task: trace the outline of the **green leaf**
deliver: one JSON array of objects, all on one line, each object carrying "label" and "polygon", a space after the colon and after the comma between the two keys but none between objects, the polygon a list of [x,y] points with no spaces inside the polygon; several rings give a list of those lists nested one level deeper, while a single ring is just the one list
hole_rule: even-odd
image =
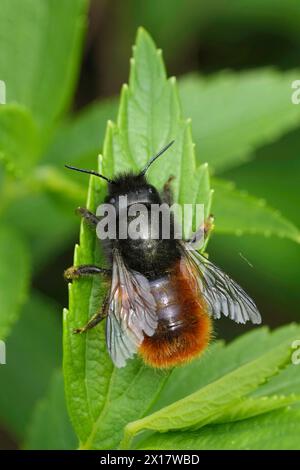
[{"label": "green leaf", "polygon": [[219,450],[223,449],[228,450],[232,449],[257,450],[271,450],[300,449],[299,441],[300,425],[300,409],[286,409],[240,421],[236,423],[230,423],[215,425],[211,425],[196,431],[181,433],[183,432],[175,432],[163,434],[156,433],[140,444],[138,448],[159,450],[168,449],[179,450],[183,449],[198,450]]},{"label": "green leaf", "polygon": [[[106,120],[114,115],[116,104],[108,102],[91,106],[71,120],[59,127],[55,133],[49,148],[41,161],[41,165],[28,173],[26,180],[26,186],[18,179],[10,179],[3,188],[5,195],[0,202],[1,215],[7,224],[14,226],[26,236],[31,249],[34,268],[40,270],[51,256],[58,256],[73,242],[79,217],[74,214],[76,207],[84,204],[86,197],[86,180],[79,175],[64,168],[65,163],[81,166],[92,167],[101,147],[105,130]],[[17,156],[22,156],[22,164],[26,163],[25,155],[26,145],[26,139],[29,133],[25,125],[21,127],[27,132],[23,139],[20,133],[20,139],[11,142]],[[22,204],[22,217],[20,217],[20,204]],[[24,147],[17,149],[17,143]],[[47,217],[40,216],[47,213]],[[6,105],[12,107],[17,105]],[[2,182],[0,176],[0,187]],[[0,110],[4,109],[3,105]]]},{"label": "green leaf", "polygon": [[[273,322],[275,310],[276,317],[285,322],[290,321],[296,318],[300,310],[294,307],[300,303],[300,292],[298,288],[298,276],[300,257],[299,247],[287,239],[266,238],[260,237],[259,244],[256,236],[233,237],[229,235],[212,237],[210,249],[214,255],[214,259],[236,277],[245,285],[246,279],[252,294],[265,310],[264,315],[266,322]],[[226,172],[223,177],[232,181],[240,188],[246,189],[250,194],[268,201],[299,228],[300,224],[300,213],[298,209],[299,192],[298,185],[300,166],[299,154],[300,150],[300,130],[295,130],[273,144],[259,150],[255,160],[233,170]],[[249,268],[239,255],[240,252],[253,264],[254,269]]]},{"label": "green leaf", "polygon": [[[274,376],[271,380],[262,386],[257,389],[253,394],[254,397],[262,397],[266,395],[271,396],[274,394],[291,394],[293,393],[300,394],[300,375],[296,365],[291,364],[282,371],[278,376]],[[300,337],[299,333],[298,338]]]},{"label": "green leaf", "polygon": [[162,432],[166,432],[172,430],[198,428],[202,427],[220,417],[228,407],[232,406],[247,394],[256,389],[258,386],[269,378],[278,373],[279,369],[285,366],[291,358],[291,341],[287,340],[273,350],[225,375],[216,381],[209,384],[198,391],[152,414],[134,422],[128,424],[125,429],[125,434],[122,443],[126,449],[135,435],[144,430],[152,430]]},{"label": "green leaf", "polygon": [[[231,371],[236,367],[258,357],[265,351],[272,351],[275,346],[284,340],[292,344],[294,338],[299,338],[300,332],[300,326],[291,324],[280,328],[273,332],[269,332],[265,327],[246,333],[225,347],[219,342],[214,344],[205,356],[194,361],[186,367],[175,369],[170,376],[156,407],[161,407],[192,392],[200,387],[203,387],[227,373]],[[201,448],[243,448],[239,439],[230,441],[229,437],[225,435],[224,427],[207,425],[203,430],[195,433],[185,432],[176,432],[161,434],[156,434],[144,440],[139,444],[139,448],[171,449]],[[269,381],[259,387],[245,401],[245,405],[253,404],[253,408],[246,410],[249,414],[265,413],[264,406],[271,407],[278,404],[278,399],[274,398],[273,394],[293,394],[289,397],[279,398],[284,401],[289,400],[300,394],[300,384],[297,366],[290,364],[277,375],[272,377]],[[242,426],[243,432],[253,444],[249,444],[249,448],[261,448],[256,446],[264,439],[256,441],[256,429],[252,432],[252,421],[248,420]],[[296,441],[297,430],[292,426],[286,431],[291,439],[279,443],[279,437],[276,441],[276,436],[279,432],[279,428],[275,428],[273,437],[279,448],[285,448],[288,444]],[[223,412],[231,420],[233,411],[237,407],[236,412],[241,405],[238,403]],[[268,442],[266,446],[272,444],[272,417],[269,426],[265,431],[268,435]],[[238,436],[241,428],[226,427],[231,436]],[[210,447],[203,443],[199,436],[209,436]],[[219,431],[223,435],[224,430],[224,445],[218,441]],[[241,415],[237,415],[238,420],[243,417]],[[215,441],[210,441],[214,436],[216,437]],[[293,423],[294,416],[290,415]],[[265,397],[262,402],[260,397]],[[267,405],[264,401],[268,398]]]},{"label": "green leaf", "polygon": [[175,142],[161,161],[149,169],[149,178],[158,188],[162,188],[169,175],[173,175],[175,179],[172,186],[174,201],[181,204],[195,201],[199,183],[198,172],[200,168],[196,169],[196,165],[190,127],[190,121],[182,118],[177,92],[176,83],[174,78],[167,80],[161,52],[156,50],[151,40],[141,28],[140,28],[131,64],[129,86],[125,85],[122,90],[120,106],[116,125],[110,122],[107,131],[104,146],[103,170],[106,174],[113,175],[121,171],[141,169],[154,154],[174,138]]},{"label": "green leaf", "polygon": [[56,370],[52,376],[50,385],[47,394],[36,406],[29,427],[25,443],[25,448],[35,450],[66,450],[75,449],[77,444],[77,440],[69,420],[65,403],[63,378],[60,370]]},{"label": "green leaf", "polygon": [[57,3],[51,0],[46,0],[39,2],[32,0],[1,0],[0,35],[1,50],[0,59],[0,77],[6,84],[6,97],[8,103],[17,102],[28,107],[41,123],[46,123],[55,119],[65,108],[68,104],[74,88],[82,42],[87,4],[86,0],[61,0],[58,7]]},{"label": "green leaf", "polygon": [[32,290],[30,298],[23,308],[20,317],[6,343],[7,364],[0,367],[0,421],[18,440],[23,440],[35,405],[47,392],[51,375],[54,369],[61,365],[61,344],[60,307],[46,297]]},{"label": "green leaf", "polygon": [[[43,163],[62,166],[67,163],[78,166],[85,165],[88,167],[95,164],[95,159],[100,152],[102,147],[107,123],[108,119],[114,119],[117,111],[117,103],[116,100],[102,101],[89,106],[61,125],[56,131],[43,158]],[[76,174],[72,173],[70,178],[74,178]],[[82,182],[82,177],[78,180]]]},{"label": "green leaf", "polygon": [[233,422],[238,421],[256,416],[288,406],[300,401],[300,397],[294,394],[286,396],[284,395],[276,396],[264,396],[255,399],[251,397],[247,398],[227,409],[219,416],[212,423],[222,423]]},{"label": "green leaf", "polygon": [[8,169],[18,175],[23,171],[28,169],[35,163],[38,156],[39,146],[39,138],[36,126],[29,111],[25,108],[15,104],[9,105],[0,105],[0,159]]},{"label": "green leaf", "polygon": [[67,177],[66,172],[62,171],[51,165],[48,166],[44,165],[37,168],[33,174],[33,177],[30,183],[33,189],[48,192],[59,198],[61,203],[68,205],[68,200],[73,202],[77,199],[81,204],[84,200],[86,195],[86,189],[71,179]]},{"label": "green leaf", "polygon": [[251,157],[254,150],[258,147],[278,139],[282,134],[300,125],[300,114],[299,107],[292,104],[291,99],[291,83],[300,75],[298,70],[283,72],[270,69],[263,69],[239,73],[223,72],[212,78],[202,78],[198,76],[187,77],[180,81],[180,95],[182,100],[184,113],[192,118],[194,135],[199,155],[202,161],[207,161],[216,172],[221,172],[229,168],[239,165]]},{"label": "green leaf", "polygon": [[[143,167],[149,158],[175,137],[176,142],[164,157],[154,165],[149,172],[150,180],[160,189],[171,174],[175,176],[174,189],[175,200],[181,202],[205,202],[210,200],[210,196],[207,167],[196,168],[195,159],[189,123],[181,117],[180,109],[174,79],[167,79],[161,55],[146,32],[140,29],[138,35],[131,66],[129,85],[123,87],[118,115],[117,124],[109,122],[105,138],[102,172],[108,176],[130,169],[137,170]],[[146,367],[139,358],[130,361],[125,369],[115,369],[106,351],[104,325],[100,326],[84,335],[78,336],[72,334],[73,329],[84,324],[93,313],[99,308],[105,287],[99,279],[74,281],[70,288],[69,310],[64,313],[64,371],[68,406],[72,422],[81,443],[81,448],[117,448],[121,439],[124,426],[130,421],[145,415],[152,405],[168,377],[169,372],[160,372]],[[98,242],[87,226],[81,225],[80,244],[75,251],[74,264],[94,263],[100,264],[103,260]],[[105,186],[101,180],[92,177],[87,204],[88,208],[94,211],[105,195]],[[198,176],[203,182],[203,187],[198,188]],[[189,179],[183,176],[189,174]]]},{"label": "green leaf", "polygon": [[[73,243],[79,216],[75,215],[75,206],[74,202],[67,205],[67,201],[61,197],[56,200],[53,196],[45,192],[32,192],[23,196],[22,201],[17,200],[12,201],[1,216],[6,224],[15,227],[26,239],[31,252],[33,268],[37,272],[41,270],[49,259],[58,256]],[[22,216],[20,216],[20,205],[22,208]]]},{"label": "green leaf", "polygon": [[221,233],[241,235],[246,233],[253,234],[261,234],[265,236],[275,235],[281,238],[286,238],[300,243],[300,231],[296,226],[284,217],[276,210],[268,206],[264,200],[253,197],[246,192],[236,190],[233,184],[220,180],[213,179],[213,184],[215,191],[212,210],[215,217],[215,223],[216,233]]},{"label": "green leaf", "polygon": [[[281,343],[287,340],[291,345],[294,338],[300,337],[300,326],[294,324],[290,324],[271,332],[265,327],[261,327],[243,334],[227,345],[220,341],[213,343],[205,354],[184,367],[176,368],[172,371],[166,384],[155,406],[151,411],[162,408],[174,401],[179,400],[196,391],[221,378],[225,375],[246,364],[258,358],[265,353],[271,351]],[[297,367],[291,364],[277,375],[273,377],[265,384],[260,387],[252,394],[262,396],[280,394],[300,394],[300,382]],[[180,388],[177,384],[181,384]]]},{"label": "green leaf", "polygon": [[268,201],[272,201],[272,205],[282,211],[282,213],[296,224],[300,225],[300,212],[297,210],[299,193],[298,188],[298,184],[300,168],[300,161],[299,157],[300,149],[300,129],[298,129],[282,137],[282,138],[271,145],[266,146],[256,151],[255,160],[247,163],[242,166],[227,171],[221,177],[234,182],[238,186],[250,192],[253,196],[262,197]]},{"label": "green leaf", "polygon": [[0,322],[0,339],[4,340],[9,333],[12,326],[17,319],[21,308],[26,299],[29,281],[29,256],[27,248],[22,239],[16,232],[9,228],[2,226],[0,228],[0,257],[1,261],[0,268],[0,303],[1,307]]}]

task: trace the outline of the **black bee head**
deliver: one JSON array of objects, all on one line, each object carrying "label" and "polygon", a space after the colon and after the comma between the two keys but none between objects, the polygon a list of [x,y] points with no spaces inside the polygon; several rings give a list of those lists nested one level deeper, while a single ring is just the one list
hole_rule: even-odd
[{"label": "black bee head", "polygon": [[158,192],[155,187],[149,184],[144,174],[140,174],[127,173],[119,176],[112,182],[108,184],[108,195],[105,201],[110,203],[115,204],[120,196],[127,196],[128,205],[135,203],[160,203],[160,197]]},{"label": "black bee head", "polygon": [[147,171],[154,161],[160,157],[175,141],[171,141],[169,144],[162,148],[160,152],[150,159],[144,168],[140,173],[136,174],[132,173],[128,173],[118,176],[113,180],[92,170],[80,169],[69,165],[65,165],[67,168],[81,172],[94,175],[108,181],[108,195],[105,201],[115,204],[120,196],[127,196],[129,205],[133,203],[160,203],[160,196],[155,188],[147,182],[145,175]]}]

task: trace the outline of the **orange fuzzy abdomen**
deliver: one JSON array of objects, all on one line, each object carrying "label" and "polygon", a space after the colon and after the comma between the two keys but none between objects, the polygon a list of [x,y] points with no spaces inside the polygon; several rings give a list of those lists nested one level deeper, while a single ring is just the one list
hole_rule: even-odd
[{"label": "orange fuzzy abdomen", "polygon": [[154,335],[150,337],[146,336],[143,341],[139,349],[139,352],[145,362],[153,367],[160,368],[167,368],[182,364],[201,354],[206,348],[210,340],[212,327],[211,322],[206,310],[206,305],[188,278],[185,271],[180,270],[180,263],[178,263],[172,273],[155,281],[151,281],[151,291],[156,301],[158,321],[158,326]]}]

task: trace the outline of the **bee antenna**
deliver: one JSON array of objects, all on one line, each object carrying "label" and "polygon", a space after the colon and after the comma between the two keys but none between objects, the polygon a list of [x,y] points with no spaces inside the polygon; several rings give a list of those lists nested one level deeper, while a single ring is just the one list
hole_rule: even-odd
[{"label": "bee antenna", "polygon": [[160,150],[158,154],[151,158],[145,167],[140,173],[141,176],[144,176],[147,171],[154,161],[160,157],[164,152],[172,146],[175,141],[173,139],[172,141]]},{"label": "bee antenna", "polygon": [[109,183],[111,184],[115,184],[116,183],[112,180],[92,170],[81,169],[73,166],[67,165],[65,165],[66,168],[80,172],[90,174],[101,178],[105,180]]}]

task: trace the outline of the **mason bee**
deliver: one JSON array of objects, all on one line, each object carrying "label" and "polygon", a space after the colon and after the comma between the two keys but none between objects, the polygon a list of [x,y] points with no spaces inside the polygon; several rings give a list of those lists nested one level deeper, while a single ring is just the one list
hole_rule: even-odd
[{"label": "mason bee", "polygon": [[[138,353],[148,365],[157,368],[167,368],[182,364],[201,354],[209,344],[212,334],[212,318],[218,319],[223,315],[238,323],[250,321],[255,324],[261,323],[261,317],[254,302],[241,287],[219,268],[185,241],[175,238],[174,233],[175,223],[173,215],[170,219],[170,237],[167,239],[162,236],[160,222],[154,235],[142,227],[143,235],[136,239],[130,237],[124,238],[117,232],[115,238],[104,245],[110,269],[92,265],[73,266],[65,271],[65,277],[69,280],[91,275],[104,275],[110,279],[110,289],[101,308],[84,327],[76,329],[75,333],[82,333],[95,326],[106,317],[106,337],[107,349],[114,364],[118,367],[123,367],[128,359]],[[70,169],[94,175],[106,180],[108,184],[108,194],[105,202],[112,204],[116,211],[117,219],[129,217],[129,210],[141,202],[149,213],[152,205],[164,202],[171,206],[170,180],[165,186],[161,194],[147,181],[146,174],[148,167],[174,143],[171,142],[149,161],[145,168],[137,174],[131,172],[120,175],[112,180],[96,172],[65,165]],[[79,208],[79,212],[89,224],[96,227],[101,219],[86,209]],[[121,196],[127,196],[126,211],[120,209],[119,200]],[[150,215],[145,220],[148,229],[151,224]]]}]

